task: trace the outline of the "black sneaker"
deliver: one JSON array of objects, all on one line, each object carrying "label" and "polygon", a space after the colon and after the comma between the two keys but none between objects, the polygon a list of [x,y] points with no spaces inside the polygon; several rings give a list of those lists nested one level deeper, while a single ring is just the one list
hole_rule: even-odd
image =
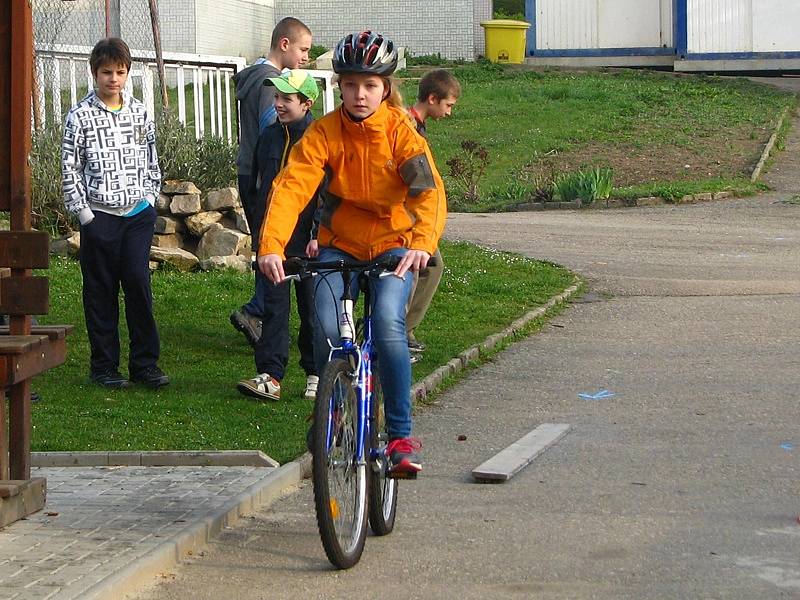
[{"label": "black sneaker", "polygon": [[230,321],[234,328],[243,333],[249,343],[255,347],[261,336],[262,326],[262,322],[260,318],[250,313],[243,307],[232,312],[230,316]]},{"label": "black sneaker", "polygon": [[146,386],[155,389],[168,385],[170,382],[169,378],[158,366],[152,366],[131,375],[131,381],[144,384]]},{"label": "black sneaker", "polygon": [[108,371],[94,372],[90,374],[90,379],[92,382],[107,388],[118,389],[129,387],[130,383],[127,379],[116,370],[106,370]]}]

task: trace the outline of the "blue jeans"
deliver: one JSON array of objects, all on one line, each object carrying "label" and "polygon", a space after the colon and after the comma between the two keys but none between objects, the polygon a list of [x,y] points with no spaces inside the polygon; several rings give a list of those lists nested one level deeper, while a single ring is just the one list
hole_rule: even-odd
[{"label": "blue jeans", "polygon": [[[394,276],[374,277],[369,280],[372,299],[372,334],[375,351],[378,357],[378,373],[383,390],[385,417],[390,438],[409,437],[412,429],[410,392],[411,384],[411,370],[405,321],[407,304],[413,281],[412,273],[408,271],[402,280]],[[330,353],[329,338],[333,345],[339,345],[339,318],[340,300],[345,285],[340,273],[319,274],[315,280],[315,301],[317,320],[314,335],[315,359],[320,375]],[[353,257],[335,248],[320,248],[319,261],[330,261]],[[406,248],[396,248],[385,253],[402,256],[406,253]],[[358,283],[355,277],[352,283],[354,297],[358,297]]]}]

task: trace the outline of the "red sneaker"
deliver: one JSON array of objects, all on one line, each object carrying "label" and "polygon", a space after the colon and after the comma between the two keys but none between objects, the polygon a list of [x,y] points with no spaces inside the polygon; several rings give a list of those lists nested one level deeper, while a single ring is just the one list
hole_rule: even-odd
[{"label": "red sneaker", "polygon": [[422,470],[422,466],[420,458],[416,451],[422,447],[421,442],[415,438],[398,438],[390,441],[386,449],[386,453],[390,459],[390,468],[389,473],[391,477],[415,477],[418,472]]}]

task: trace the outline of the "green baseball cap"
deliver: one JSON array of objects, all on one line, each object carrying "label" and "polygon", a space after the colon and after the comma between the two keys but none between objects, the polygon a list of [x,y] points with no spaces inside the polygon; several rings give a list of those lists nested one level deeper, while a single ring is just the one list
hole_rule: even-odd
[{"label": "green baseball cap", "polygon": [[275,86],[281,93],[290,94],[298,93],[302,94],[314,102],[319,97],[319,89],[314,77],[309,74],[308,71],[300,69],[286,70],[278,77],[271,77],[264,80],[264,86]]}]

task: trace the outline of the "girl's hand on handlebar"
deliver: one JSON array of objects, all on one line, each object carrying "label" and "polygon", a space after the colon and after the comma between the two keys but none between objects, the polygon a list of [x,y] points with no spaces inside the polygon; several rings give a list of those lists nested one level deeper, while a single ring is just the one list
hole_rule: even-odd
[{"label": "girl's hand on handlebar", "polygon": [[266,278],[274,284],[281,283],[285,278],[282,260],[280,256],[276,254],[268,254],[266,255],[258,256],[257,262],[259,268]]},{"label": "girl's hand on handlebar", "polygon": [[404,277],[405,273],[410,270],[415,272],[425,268],[431,256],[429,253],[421,250],[409,250],[403,257],[394,272],[395,275],[401,278]]}]

